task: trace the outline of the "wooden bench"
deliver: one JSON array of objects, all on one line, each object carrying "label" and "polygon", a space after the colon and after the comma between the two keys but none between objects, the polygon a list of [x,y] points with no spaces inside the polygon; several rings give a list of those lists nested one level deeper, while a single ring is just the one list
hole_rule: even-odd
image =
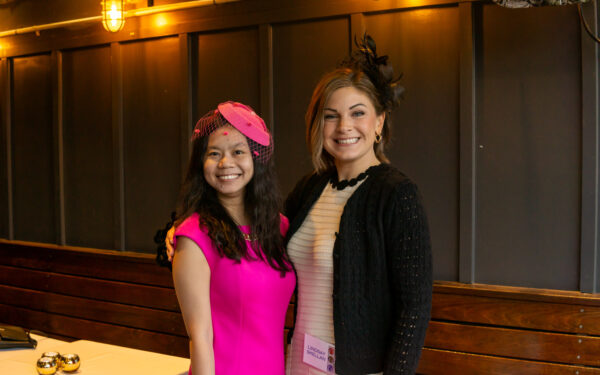
[{"label": "wooden bench", "polygon": [[426,374],[462,375],[475,374],[516,374],[520,375],[559,374],[600,374],[600,296],[574,292],[480,285],[468,285],[444,282],[435,284],[431,319],[419,368],[419,373]]},{"label": "wooden bench", "polygon": [[175,295],[169,270],[158,266],[151,255],[109,251],[89,250],[21,242],[0,240],[0,322],[17,325],[40,331],[62,339],[86,339],[180,356],[188,356],[188,340]]},{"label": "wooden bench", "polygon": [[[50,245],[0,240],[0,322],[31,328],[64,339],[87,339],[173,355],[188,356],[188,341],[168,270],[155,264],[153,255],[54,246]],[[576,374],[600,374],[600,296],[574,292],[440,282],[435,282],[432,315],[419,368],[421,374],[465,375],[472,374]],[[287,319],[287,327],[292,323],[292,304]]]}]

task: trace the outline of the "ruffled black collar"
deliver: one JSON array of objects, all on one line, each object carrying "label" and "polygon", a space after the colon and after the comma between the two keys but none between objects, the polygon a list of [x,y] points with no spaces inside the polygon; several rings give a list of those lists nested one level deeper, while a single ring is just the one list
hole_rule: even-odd
[{"label": "ruffled black collar", "polygon": [[347,180],[338,181],[338,173],[333,173],[330,179],[330,182],[333,188],[339,190],[343,190],[349,186],[355,186],[359,182],[365,179],[369,174],[373,168],[377,167],[377,165],[370,167],[366,170],[358,175],[357,177]]}]

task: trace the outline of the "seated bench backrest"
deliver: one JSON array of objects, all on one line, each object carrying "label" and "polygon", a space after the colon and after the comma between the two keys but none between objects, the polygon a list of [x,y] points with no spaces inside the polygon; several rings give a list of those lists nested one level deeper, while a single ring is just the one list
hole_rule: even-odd
[{"label": "seated bench backrest", "polygon": [[[188,356],[188,340],[175,295],[169,270],[156,265],[152,255],[80,249],[0,240],[0,322],[38,330],[63,339],[86,339],[181,356]],[[432,315],[419,367],[420,374],[466,375],[473,374],[506,374],[529,375],[547,374],[600,375],[600,296],[575,292],[437,282],[434,286]],[[292,322],[293,300],[286,320],[286,333]]]}]

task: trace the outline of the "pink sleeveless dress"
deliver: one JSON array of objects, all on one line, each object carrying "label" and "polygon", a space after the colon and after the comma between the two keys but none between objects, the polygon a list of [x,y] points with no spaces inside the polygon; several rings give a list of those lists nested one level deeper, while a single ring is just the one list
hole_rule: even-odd
[{"label": "pink sleeveless dress", "polygon": [[[199,228],[199,215],[193,214],[176,228],[175,237],[184,236],[193,240],[203,252],[211,269],[210,294],[214,343],[215,375],[262,374],[284,375],[284,330],[285,318],[290,298],[294,290],[296,281],[293,271],[287,272],[284,277],[264,261],[242,259],[240,263],[225,257],[220,256],[203,228]],[[281,232],[284,236],[289,226],[288,219],[281,215]],[[240,230],[245,233],[249,232],[249,226],[239,226]],[[247,241],[250,254],[254,254]]]}]

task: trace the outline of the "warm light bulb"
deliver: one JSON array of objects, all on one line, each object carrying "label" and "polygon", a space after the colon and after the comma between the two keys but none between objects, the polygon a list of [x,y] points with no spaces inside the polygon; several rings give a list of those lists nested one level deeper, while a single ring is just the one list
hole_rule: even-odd
[{"label": "warm light bulb", "polygon": [[103,2],[103,20],[102,22],[105,29],[112,32],[116,32],[120,31],[123,27],[125,22],[124,18],[123,5],[123,0],[107,0]]},{"label": "warm light bulb", "polygon": [[160,14],[155,19],[155,25],[158,27],[162,27],[168,24],[168,20],[167,19],[164,15]]}]

